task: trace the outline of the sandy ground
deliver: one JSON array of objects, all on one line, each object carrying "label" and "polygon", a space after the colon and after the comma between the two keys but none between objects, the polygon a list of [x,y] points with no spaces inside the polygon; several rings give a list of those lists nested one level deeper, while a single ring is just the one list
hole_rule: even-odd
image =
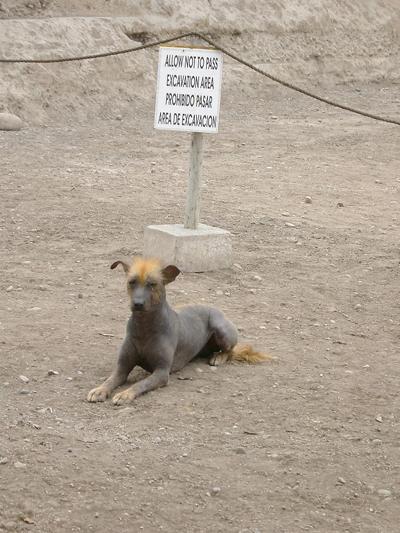
[{"label": "sandy ground", "polygon": [[[0,132],[1,155],[0,240],[1,245],[0,372],[0,531],[75,532],[164,531],[270,533],[303,531],[369,533],[398,532],[400,467],[398,396],[399,377],[399,194],[400,190],[399,129],[337,111],[281,89],[261,86],[258,99],[248,100],[237,87],[223,98],[220,133],[207,140],[201,220],[233,232],[235,266],[230,270],[200,274],[183,274],[167,291],[172,305],[199,302],[220,306],[241,330],[241,339],[273,354],[279,360],[256,367],[230,365],[214,370],[197,360],[171,379],[169,387],[146,395],[127,408],[85,402],[86,393],[111,371],[129,314],[122,273],[109,271],[111,261],[141,252],[143,229],[149,223],[180,222],[184,208],[189,135],[155,132],[152,128],[152,104],[142,107],[134,120],[99,121],[76,127],[29,128],[15,133]],[[395,117],[399,106],[398,86],[338,87],[331,96]]]}]

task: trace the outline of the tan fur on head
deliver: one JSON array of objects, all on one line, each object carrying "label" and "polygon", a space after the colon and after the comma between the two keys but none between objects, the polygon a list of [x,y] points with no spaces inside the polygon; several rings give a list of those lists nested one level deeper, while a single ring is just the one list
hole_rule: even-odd
[{"label": "tan fur on head", "polygon": [[139,283],[143,285],[150,280],[153,282],[158,283],[162,281],[162,277],[161,264],[158,259],[147,259],[139,257],[134,259],[128,271],[128,276],[132,278],[134,277],[138,279]]}]

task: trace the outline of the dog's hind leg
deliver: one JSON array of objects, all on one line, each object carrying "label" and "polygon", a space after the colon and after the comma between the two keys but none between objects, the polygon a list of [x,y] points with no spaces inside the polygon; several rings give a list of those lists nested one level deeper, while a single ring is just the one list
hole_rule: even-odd
[{"label": "dog's hind leg", "polygon": [[226,319],[222,312],[216,309],[212,309],[210,313],[209,324],[212,334],[212,338],[216,348],[215,353],[210,357],[209,364],[213,366],[218,366],[227,362],[230,358],[231,351],[237,343],[238,339],[238,334],[236,328],[230,321]]},{"label": "dog's hind leg", "polygon": [[87,398],[88,402],[103,402],[110,396],[112,391],[121,385],[125,383],[137,360],[134,348],[129,340],[125,339],[121,347],[116,368],[108,379],[101,385],[91,390],[88,394]]}]

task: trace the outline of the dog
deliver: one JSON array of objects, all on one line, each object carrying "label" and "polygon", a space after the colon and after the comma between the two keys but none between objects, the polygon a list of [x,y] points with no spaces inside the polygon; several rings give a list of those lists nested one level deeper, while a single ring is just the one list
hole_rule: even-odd
[{"label": "dog", "polygon": [[174,281],[181,271],[175,266],[171,265],[162,268],[160,260],[137,257],[130,265],[123,261],[115,261],[111,266],[111,270],[121,265],[126,275],[131,314],[127,324],[126,336],[120,348],[116,367],[111,375],[103,384],[89,392],[87,398],[88,402],[102,402],[109,398],[114,390],[126,382],[129,374],[135,366],[140,366],[151,375],[113,396],[114,405],[128,404],[143,394],[168,384],[170,373],[178,371],[197,356],[208,357],[211,365],[219,365],[228,361],[255,363],[267,360],[269,356],[256,351],[249,346],[237,346],[238,334],[234,325],[216,308],[199,305],[185,306],[177,312],[167,304],[165,286]]}]

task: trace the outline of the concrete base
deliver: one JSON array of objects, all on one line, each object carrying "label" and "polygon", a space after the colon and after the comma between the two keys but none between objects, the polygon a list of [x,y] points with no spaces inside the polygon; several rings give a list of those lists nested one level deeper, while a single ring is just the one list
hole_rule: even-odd
[{"label": "concrete base", "polygon": [[157,257],[167,264],[174,264],[181,270],[185,272],[200,272],[228,268],[232,265],[232,254],[231,235],[228,231],[218,228],[200,224],[196,230],[187,229],[179,224],[174,225],[153,225],[146,228],[144,234],[144,255],[148,257]]}]

